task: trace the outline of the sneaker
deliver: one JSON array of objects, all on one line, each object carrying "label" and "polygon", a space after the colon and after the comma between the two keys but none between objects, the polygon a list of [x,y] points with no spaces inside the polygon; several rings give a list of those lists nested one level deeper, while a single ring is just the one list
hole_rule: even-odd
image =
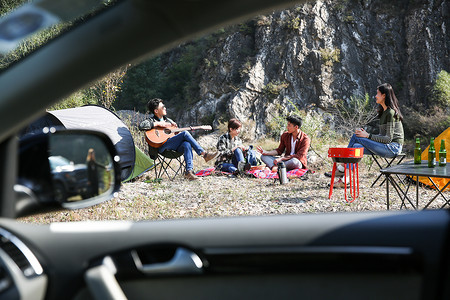
[{"label": "sneaker", "polygon": [[[345,171],[340,171],[339,168],[336,168],[335,175],[335,177],[343,177],[345,173],[343,172]],[[323,174],[327,177],[332,177],[332,171],[328,172],[326,172]]]},{"label": "sneaker", "polygon": [[239,161],[238,164],[238,171],[241,172],[245,172],[249,170],[250,170],[251,166],[250,163],[246,163],[243,161]]},{"label": "sneaker", "polygon": [[209,152],[205,152],[205,154],[203,156],[204,160],[206,161],[204,162],[209,162],[211,160],[216,158],[219,154],[219,152],[217,151],[213,153]]},{"label": "sneaker", "polygon": [[241,174],[239,170],[236,170],[232,172],[233,173],[228,176],[231,178],[236,178],[240,177]]},{"label": "sneaker", "polygon": [[[338,180],[334,182],[333,187],[334,188],[344,188],[345,186],[345,182],[341,179],[343,178],[339,178]],[[349,187],[349,183],[347,181],[347,187]]]},{"label": "sneaker", "polygon": [[199,178],[199,177],[195,175],[192,171],[188,171],[186,172],[184,177],[189,180],[191,181],[194,180],[198,180]]}]

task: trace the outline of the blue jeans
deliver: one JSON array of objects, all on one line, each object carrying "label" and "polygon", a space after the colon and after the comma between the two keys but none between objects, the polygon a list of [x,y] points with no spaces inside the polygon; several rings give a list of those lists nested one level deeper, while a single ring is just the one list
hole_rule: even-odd
[{"label": "blue jeans", "polygon": [[[301,162],[296,158],[292,158],[286,161],[283,161],[285,165],[287,170],[291,170],[299,168],[299,169],[303,168],[303,166]],[[261,160],[268,166],[266,167],[272,168],[275,166],[274,165],[273,161],[278,158],[274,156],[261,155]]]},{"label": "blue jeans", "polygon": [[394,142],[392,143],[386,144],[374,141],[367,138],[358,137],[354,134],[349,141],[348,148],[364,148],[364,154],[367,155],[374,154],[383,157],[393,157],[401,153],[402,149],[402,145]]},{"label": "blue jeans", "polygon": [[233,159],[232,157],[232,163],[223,163],[220,169],[221,171],[226,172],[232,173],[236,171],[237,170],[238,162],[242,161],[246,161],[245,160],[242,149],[238,148],[234,151]]},{"label": "blue jeans", "polygon": [[205,151],[203,149],[188,131],[183,131],[168,139],[163,145],[163,146],[158,149],[158,152],[161,153],[168,149],[183,153],[186,164],[186,171],[190,171],[193,170],[193,159],[192,148],[199,155]]}]

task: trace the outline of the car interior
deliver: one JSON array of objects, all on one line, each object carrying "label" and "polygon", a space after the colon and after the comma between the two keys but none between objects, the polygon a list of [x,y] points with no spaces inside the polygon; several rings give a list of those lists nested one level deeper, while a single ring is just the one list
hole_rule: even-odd
[{"label": "car interior", "polygon": [[[122,0],[114,1],[80,0],[75,1],[45,0],[25,4],[25,8],[0,20],[0,39],[6,40],[4,48],[12,47],[15,36],[5,33],[9,27],[17,35],[26,35],[27,28],[18,28],[15,20],[23,14],[31,20],[34,13],[40,13],[40,26],[47,26],[57,19],[64,21],[75,19],[57,37],[0,71],[0,299],[301,299],[450,299],[449,210],[397,211],[356,213],[315,214],[151,221],[112,221],[66,222],[38,225],[19,222],[15,218],[51,211],[88,207],[111,199],[120,187],[119,157],[107,136],[95,131],[48,129],[20,140],[16,137],[26,125],[44,114],[46,108],[111,71],[127,63],[140,61],[196,37],[230,24],[240,22],[257,15],[293,6],[305,1],[269,0],[237,0],[217,1],[195,0]],[[62,157],[76,166],[79,152],[85,158],[93,144],[103,168],[95,193],[90,193],[81,185],[73,185],[74,193],[63,195],[51,187],[55,175],[48,162],[50,156]]]}]

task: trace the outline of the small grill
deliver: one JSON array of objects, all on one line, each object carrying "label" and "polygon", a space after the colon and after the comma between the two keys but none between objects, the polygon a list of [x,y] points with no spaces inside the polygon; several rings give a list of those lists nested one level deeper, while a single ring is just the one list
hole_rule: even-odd
[{"label": "small grill", "polygon": [[[363,156],[364,148],[329,148],[328,153],[328,157],[331,157],[333,161],[333,167],[330,187],[329,198],[330,200],[332,195],[336,169],[337,167],[336,163],[345,163],[344,180],[345,198],[347,202],[352,202],[359,197],[359,173],[358,164]],[[349,189],[352,199],[353,200],[349,201],[347,195],[347,171],[349,174]]]}]

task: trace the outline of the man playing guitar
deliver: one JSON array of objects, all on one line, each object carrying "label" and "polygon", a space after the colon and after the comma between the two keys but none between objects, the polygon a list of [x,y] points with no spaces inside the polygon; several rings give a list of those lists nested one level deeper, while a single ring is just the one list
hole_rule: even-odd
[{"label": "man playing guitar", "polygon": [[[193,173],[193,155],[192,150],[193,150],[204,158],[206,162],[210,161],[218,156],[218,152],[211,153],[204,150],[192,136],[188,131],[182,131],[168,139],[162,146],[158,148],[158,152],[161,153],[168,149],[183,153],[186,164],[186,169],[185,178],[189,180],[195,180],[199,178]],[[155,98],[148,101],[147,106],[148,112],[153,114],[150,118],[141,122],[138,129],[147,131],[156,128],[166,128],[177,127],[177,124],[172,120],[166,116],[166,108],[162,100],[158,98]]]}]

